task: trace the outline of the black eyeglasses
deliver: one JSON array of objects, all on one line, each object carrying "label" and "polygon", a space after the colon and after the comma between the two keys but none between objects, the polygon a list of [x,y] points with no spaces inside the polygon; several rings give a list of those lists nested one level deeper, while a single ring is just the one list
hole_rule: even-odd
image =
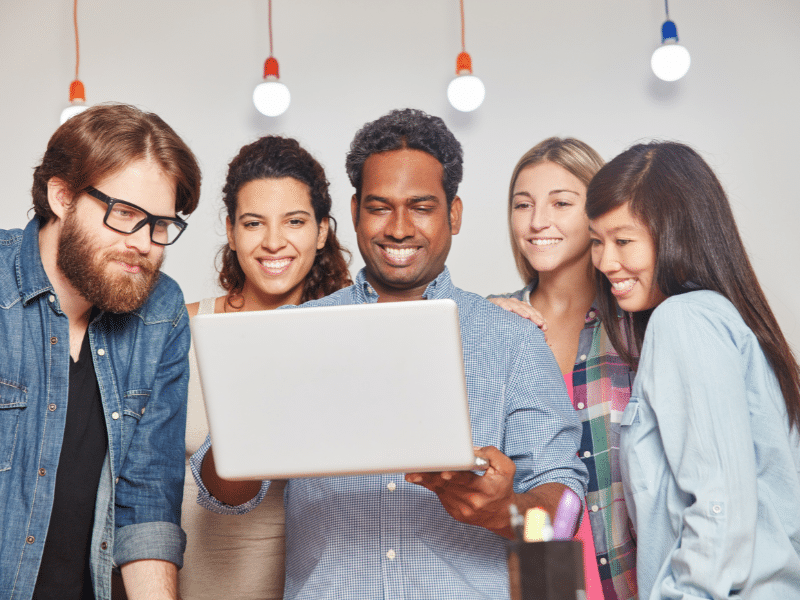
[{"label": "black eyeglasses", "polygon": [[134,204],[126,201],[113,198],[92,187],[87,187],[85,192],[108,205],[103,221],[105,225],[115,231],[125,234],[132,234],[146,225],[150,225],[150,236],[153,243],[164,246],[173,244],[180,236],[189,224],[180,218],[154,215]]}]

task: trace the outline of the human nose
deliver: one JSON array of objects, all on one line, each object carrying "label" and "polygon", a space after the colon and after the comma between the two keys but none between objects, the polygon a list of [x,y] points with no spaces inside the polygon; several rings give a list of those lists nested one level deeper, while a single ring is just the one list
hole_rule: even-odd
[{"label": "human nose", "polygon": [[149,224],[146,224],[136,231],[127,235],[125,239],[126,247],[136,251],[141,254],[144,255],[148,254],[152,246],[151,233],[151,229]]},{"label": "human nose", "polygon": [[286,244],[286,239],[280,227],[266,227],[262,239],[261,244],[263,248],[271,252],[276,252],[283,248]]},{"label": "human nose", "polygon": [[393,212],[389,219],[385,233],[389,237],[396,240],[402,240],[413,236],[415,228],[408,210],[398,210]]},{"label": "human nose", "polygon": [[532,212],[530,225],[532,229],[537,231],[545,229],[550,226],[550,217],[548,207],[542,206],[540,202],[539,204],[534,206]]},{"label": "human nose", "polygon": [[619,270],[620,265],[615,246],[602,244],[597,244],[592,247],[592,260],[594,265],[598,270],[607,275]]}]

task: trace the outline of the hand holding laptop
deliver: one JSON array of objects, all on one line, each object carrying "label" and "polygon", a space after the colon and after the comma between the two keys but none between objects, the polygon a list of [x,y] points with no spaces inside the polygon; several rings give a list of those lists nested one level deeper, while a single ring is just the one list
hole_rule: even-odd
[{"label": "hand holding laptop", "polygon": [[472,471],[453,471],[418,473],[409,473],[404,476],[407,481],[420,485],[436,493],[442,505],[449,514],[458,521],[468,524],[481,526],[496,531],[506,527],[508,520],[508,505],[514,501],[513,481],[516,470],[513,461],[496,448],[489,446],[482,448],[475,448],[475,456],[489,462],[486,472],[480,475]]}]

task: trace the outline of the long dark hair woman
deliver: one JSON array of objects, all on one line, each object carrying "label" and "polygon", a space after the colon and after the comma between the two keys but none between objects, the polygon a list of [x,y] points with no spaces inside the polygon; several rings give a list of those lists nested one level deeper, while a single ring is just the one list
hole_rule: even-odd
[{"label": "long dark hair woman", "polygon": [[[225,294],[187,305],[189,315],[273,309],[285,304],[297,304],[322,297],[351,284],[348,268],[349,253],[342,249],[337,239],[327,180],[322,166],[294,139],[269,135],[243,147],[229,165],[223,196],[226,218],[227,243],[221,247],[219,283]],[[194,355],[192,350],[186,449],[187,464],[182,522],[188,538],[183,567],[179,574],[181,596],[186,600],[233,598],[259,600],[283,598],[284,532],[283,485],[274,485],[260,506],[244,516],[218,515],[199,507],[196,501],[198,489],[188,465],[188,458],[205,440],[208,429]]]},{"label": "long dark hair woman", "polygon": [[[766,599],[800,597],[800,440],[800,369],[760,287],[739,234],[728,200],[718,178],[696,151],[682,144],[666,142],[637,145],[622,153],[597,173],[586,192],[594,265],[606,276],[599,279],[600,314],[619,353],[632,364],[639,353],[637,374],[621,428],[622,473],[627,507],[637,531],[639,598],[646,599],[682,597]],[[613,317],[620,308],[631,335]]]}]

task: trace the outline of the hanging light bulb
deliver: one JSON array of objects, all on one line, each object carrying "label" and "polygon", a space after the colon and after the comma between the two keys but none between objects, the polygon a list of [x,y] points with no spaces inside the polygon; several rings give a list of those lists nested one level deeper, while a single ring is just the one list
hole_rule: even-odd
[{"label": "hanging light bulb", "polygon": [[60,119],[60,123],[62,124],[72,117],[87,109],[85,91],[83,83],[79,80],[79,65],[80,59],[77,14],[77,0],[74,0],[73,11],[73,17],[76,47],[76,57],[75,78],[70,85],[69,97],[70,105],[63,109]]},{"label": "hanging light bulb", "polygon": [[268,11],[268,19],[270,50],[270,54],[264,64],[264,81],[257,85],[253,93],[253,102],[258,111],[267,116],[274,117],[283,114],[287,109],[291,100],[291,96],[287,87],[279,81],[279,67],[278,62],[273,56],[272,25],[272,0],[269,0]]},{"label": "hanging light bulb", "polygon": [[447,93],[448,99],[452,106],[458,110],[464,112],[470,112],[478,108],[482,103],[485,97],[485,87],[481,80],[472,74],[471,61],[470,55],[466,51],[458,54],[456,71],[457,75],[448,86]]},{"label": "hanging light bulb", "polygon": [[465,36],[463,0],[460,0],[462,52],[457,56],[456,71],[456,77],[448,84],[447,94],[450,104],[459,111],[470,112],[478,108],[482,103],[485,97],[485,87],[481,80],[472,74],[472,64],[470,55],[465,51]]},{"label": "hanging light bulb", "polygon": [[677,29],[675,23],[669,19],[668,0],[665,0],[665,6],[667,19],[662,26],[662,44],[653,53],[651,59],[651,67],[655,75],[662,80],[670,82],[680,79],[688,72],[691,62],[690,54],[686,48],[678,43]]},{"label": "hanging light bulb", "polygon": [[265,62],[264,73],[264,82],[257,85],[253,93],[253,101],[255,106],[262,114],[272,117],[278,116],[284,113],[290,104],[291,96],[287,87],[279,81],[279,68],[278,61],[274,58],[270,56]]}]

